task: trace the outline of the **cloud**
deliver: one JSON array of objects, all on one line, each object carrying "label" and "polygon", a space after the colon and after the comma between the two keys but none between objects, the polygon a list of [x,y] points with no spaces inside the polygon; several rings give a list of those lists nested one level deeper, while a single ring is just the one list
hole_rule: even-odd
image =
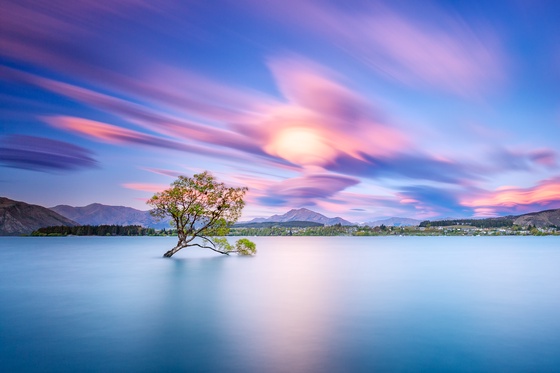
[{"label": "cloud", "polygon": [[266,153],[304,167],[322,167],[340,156],[360,158],[363,153],[374,155],[388,155],[410,146],[411,142],[404,132],[381,120],[375,107],[357,94],[344,86],[336,80],[336,74],[319,65],[299,56],[291,55],[272,59],[269,63],[277,84],[288,101],[284,104],[279,104],[264,112],[261,121],[249,123],[236,123],[232,127],[256,140]]},{"label": "cloud", "polygon": [[185,175],[185,172],[183,172],[172,170],[157,168],[141,168],[144,170],[157,174],[171,177],[176,178],[181,175]]},{"label": "cloud", "polygon": [[351,186],[358,184],[359,180],[339,175],[323,174],[314,174],[284,180],[280,182],[270,185],[258,199],[262,203],[266,205],[279,206],[295,206],[314,205],[316,200],[322,200],[331,197],[337,193]]},{"label": "cloud", "polygon": [[510,170],[515,170],[528,171],[533,170],[535,166],[553,169],[557,167],[557,155],[555,151],[551,149],[544,148],[532,150],[516,149],[510,149],[502,148],[491,151],[489,157],[491,161],[488,168],[493,168],[497,171]]},{"label": "cloud", "polygon": [[53,140],[48,138],[22,135],[9,135],[0,139],[0,163],[5,166],[29,170],[49,172],[56,171],[69,171],[73,170],[93,168],[97,167],[97,161],[92,157],[92,153],[86,149],[63,141]]},{"label": "cloud", "polygon": [[[31,84],[61,95],[94,108],[141,127],[151,132],[155,132],[167,137],[172,137],[180,141],[166,142],[160,137],[144,134],[134,133],[127,129],[122,129],[118,126],[97,124],[93,120],[89,126],[84,121],[83,125],[64,123],[69,117],[59,116],[58,120],[45,118],[51,125],[73,130],[83,134],[90,130],[92,136],[100,140],[115,143],[122,143],[126,137],[128,143],[141,143],[204,154],[223,155],[227,154],[226,148],[260,156],[264,164],[272,162],[276,166],[290,167],[286,161],[267,154],[253,138],[241,130],[228,128],[228,122],[220,123],[221,127],[215,125],[198,123],[180,116],[168,114],[152,103],[146,104],[141,104],[74,85],[37,76],[14,69],[0,66],[0,77]],[[203,118],[206,122],[217,120],[213,113],[210,109]],[[182,108],[185,117],[193,117],[188,106]],[[216,145],[224,148],[222,151],[209,149],[208,145]],[[253,121],[252,114],[244,117],[246,124]],[[188,146],[184,142],[199,142],[200,146]],[[209,83],[201,78],[197,81],[204,81],[212,87],[217,87],[217,83]],[[189,90],[196,94],[199,90],[195,85]],[[236,96],[231,88],[223,88],[224,91],[230,90],[231,96]],[[75,118],[73,122],[89,120],[84,118]],[[253,108],[248,106],[238,108],[242,111]],[[181,80],[177,75],[172,81]],[[202,87],[202,91],[206,91],[209,87]],[[255,107],[262,101],[256,100]],[[204,111],[196,111],[201,116]],[[237,96],[244,96],[240,91]],[[240,158],[237,153],[233,158]],[[221,105],[226,103],[213,103],[217,105]],[[143,97],[144,101],[151,97]],[[237,118],[232,115],[231,120]]]},{"label": "cloud", "polygon": [[148,146],[153,147],[187,152],[217,157],[224,159],[238,159],[248,160],[241,154],[235,154],[227,150],[223,150],[175,141],[110,124],[83,118],[64,116],[51,116],[41,118],[46,122],[52,126],[59,129],[72,132],[102,142],[114,144],[135,145]]},{"label": "cloud", "polygon": [[[380,74],[408,85],[423,87],[431,87],[465,96],[476,95],[504,82],[507,65],[502,47],[496,34],[487,27],[474,27],[463,20],[426,4],[423,14],[427,19],[422,22],[412,14],[396,11],[380,4],[369,4],[358,8],[348,8],[338,7],[326,1],[303,2],[297,1],[285,1],[265,4],[260,1],[251,0],[243,2],[260,15],[274,18],[278,22],[291,29],[310,31],[330,43],[339,50]],[[297,6],[298,11],[292,11]]]},{"label": "cloud", "polygon": [[376,157],[365,154],[358,158],[341,155],[325,166],[326,170],[357,176],[371,178],[394,178],[401,179],[405,178],[417,180],[428,180],[446,183],[464,183],[469,180],[480,179],[480,175],[477,174],[476,170],[468,165],[457,162],[443,160],[430,157],[419,152],[415,154],[403,152],[386,156],[380,156]]},{"label": "cloud", "polygon": [[120,185],[124,187],[124,188],[141,191],[155,193],[160,192],[168,188],[170,186],[166,185],[159,184],[143,183],[125,183]]},{"label": "cloud", "polygon": [[468,217],[472,215],[473,211],[471,208],[460,203],[460,195],[461,191],[449,188],[444,188],[422,185],[402,187],[397,195],[400,199],[400,203],[404,205],[409,205],[419,212],[425,217]]},{"label": "cloud", "polygon": [[530,159],[535,163],[551,168],[557,168],[557,153],[550,149],[537,149],[539,150],[532,151],[529,155]]},{"label": "cloud", "polygon": [[[135,61],[135,66],[143,66],[147,60],[144,43],[129,43],[130,30],[134,30],[134,36],[139,37],[148,33],[152,36],[156,32],[170,39],[193,34],[185,31],[189,29],[189,23],[184,21],[194,15],[188,6],[177,7],[174,1],[159,1],[157,6],[148,1],[140,0],[122,0],[109,5],[101,2],[89,0],[67,2],[63,0],[41,1],[17,1],[7,0],[2,2],[2,31],[0,35],[0,54],[16,60],[33,63],[40,61],[41,67],[81,77],[88,77],[92,81],[109,77],[125,76],[131,72],[130,66],[119,57],[123,54]],[[121,70],[123,74],[115,74],[114,70]]]},{"label": "cloud", "polygon": [[500,214],[519,214],[537,211],[547,209],[560,208],[560,177],[556,177],[548,180],[544,180],[532,187],[526,188],[522,188],[511,186],[502,187],[492,191],[482,191],[470,196],[466,196],[461,199],[461,205],[473,208],[479,213],[499,215]]}]

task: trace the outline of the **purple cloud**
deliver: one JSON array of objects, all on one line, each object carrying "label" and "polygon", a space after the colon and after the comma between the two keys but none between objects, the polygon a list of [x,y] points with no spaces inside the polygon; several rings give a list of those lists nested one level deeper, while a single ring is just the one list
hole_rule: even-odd
[{"label": "purple cloud", "polygon": [[363,153],[359,159],[345,154],[339,156],[331,163],[326,166],[328,170],[349,175],[372,178],[407,178],[421,180],[427,180],[448,183],[462,183],[466,180],[478,179],[481,177],[474,170],[467,166],[459,163],[443,161],[419,154],[415,155],[401,153],[383,157],[373,157]]},{"label": "purple cloud", "polygon": [[431,22],[426,20],[420,21],[411,14],[405,14],[379,4],[362,6],[358,12],[353,8],[337,7],[326,1],[305,2],[288,0],[274,3],[251,0],[245,1],[254,12],[273,18],[284,26],[312,32],[353,58],[380,74],[405,84],[423,87],[431,87],[465,96],[471,96],[490,89],[504,81],[507,65],[499,38],[491,29],[469,27],[467,23],[434,7],[426,6],[425,14]]},{"label": "purple cloud", "polygon": [[53,171],[67,171],[88,168],[95,168],[97,165],[97,161],[91,157],[91,152],[81,147],[65,142],[42,137],[29,136],[23,135],[10,135],[0,139],[0,164],[9,167],[31,170],[48,172]]},{"label": "purple cloud", "polygon": [[429,186],[408,186],[401,189],[398,195],[401,199],[402,204],[413,206],[417,211],[421,211],[422,215],[429,216],[429,215],[443,217],[467,217],[472,216],[474,210],[470,207],[461,204],[459,191],[448,189]]},{"label": "purple cloud", "polygon": [[299,177],[285,180],[270,186],[258,200],[265,205],[284,206],[314,205],[315,201],[325,199],[331,197],[337,193],[351,186],[358,184],[360,180],[338,175],[318,174],[316,175],[306,175]]}]

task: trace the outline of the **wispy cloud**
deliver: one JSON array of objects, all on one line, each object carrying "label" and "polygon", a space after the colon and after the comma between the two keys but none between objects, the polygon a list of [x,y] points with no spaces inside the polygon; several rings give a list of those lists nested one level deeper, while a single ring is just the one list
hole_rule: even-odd
[{"label": "wispy cloud", "polygon": [[526,213],[546,209],[560,208],[560,177],[554,178],[542,181],[533,187],[523,188],[511,186],[507,186],[491,191],[480,191],[474,195],[467,197],[461,198],[461,205],[473,208],[481,215],[496,214],[509,214]]},{"label": "wispy cloud", "polygon": [[170,186],[161,184],[143,183],[123,183],[125,184],[121,184],[124,188],[141,191],[155,193],[160,192],[168,188]]},{"label": "wispy cloud", "polygon": [[50,172],[57,171],[66,171],[93,168],[97,167],[97,161],[92,157],[92,153],[86,149],[66,142],[51,139],[43,137],[20,135],[9,135],[0,139],[0,164],[10,167],[38,171]]},{"label": "wispy cloud", "polygon": [[467,217],[472,215],[473,211],[469,206],[462,205],[460,202],[460,195],[465,192],[457,189],[437,187],[422,185],[411,185],[413,186],[402,187],[400,192],[397,193],[401,204],[410,206],[419,212],[426,218],[435,217]]},{"label": "wispy cloud", "polygon": [[242,154],[236,154],[229,151],[187,143],[184,141],[176,141],[110,124],[83,118],[64,116],[52,116],[41,118],[47,123],[56,128],[66,131],[72,132],[82,136],[102,142],[114,144],[147,146],[164,149],[181,151],[226,159],[238,159],[242,158],[246,161]]},{"label": "wispy cloud", "polygon": [[339,175],[319,174],[313,174],[284,180],[273,184],[264,190],[263,196],[259,197],[258,200],[265,205],[280,206],[305,206],[314,205],[316,201],[326,199],[351,186],[358,184],[359,180]]},{"label": "wispy cloud", "polygon": [[380,74],[408,85],[433,88],[466,96],[477,95],[503,83],[506,79],[508,66],[502,46],[496,33],[488,27],[474,28],[458,17],[425,3],[424,14],[430,16],[421,21],[410,12],[406,14],[377,3],[365,5],[356,8],[336,6],[326,1],[303,2],[297,1],[285,1],[272,3],[251,0],[244,2],[250,5],[252,10],[266,17],[271,17],[284,26],[312,32],[342,51]]}]

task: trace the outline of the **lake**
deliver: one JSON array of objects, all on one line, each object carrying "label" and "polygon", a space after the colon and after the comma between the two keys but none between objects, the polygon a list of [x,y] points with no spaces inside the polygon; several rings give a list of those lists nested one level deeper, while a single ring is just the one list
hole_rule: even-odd
[{"label": "lake", "polygon": [[254,237],[259,252],[253,257],[224,256],[200,249],[185,249],[169,260],[160,256],[175,243],[174,237],[4,237],[0,239],[0,372],[178,372],[558,372],[560,368],[560,237]]}]

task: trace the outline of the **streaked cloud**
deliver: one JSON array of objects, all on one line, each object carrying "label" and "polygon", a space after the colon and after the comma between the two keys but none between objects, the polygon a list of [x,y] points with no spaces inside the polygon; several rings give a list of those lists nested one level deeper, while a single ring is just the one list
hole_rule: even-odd
[{"label": "streaked cloud", "polygon": [[546,209],[560,208],[560,177],[554,178],[542,181],[533,187],[523,188],[512,186],[505,186],[492,191],[480,191],[475,195],[470,197],[466,197],[461,200],[461,205],[473,208],[477,212],[483,214],[515,214],[526,213]]},{"label": "streaked cloud", "polygon": [[135,145],[154,147],[164,149],[181,151],[221,158],[239,159],[242,155],[229,152],[222,150],[176,141],[110,124],[83,118],[63,116],[53,116],[41,118],[47,123],[56,128],[67,131],[102,142],[114,144]]},{"label": "streaked cloud", "polygon": [[97,162],[93,157],[92,152],[84,148],[65,142],[42,137],[22,135],[9,135],[4,137],[0,138],[0,164],[10,167],[38,171],[50,172],[59,171],[67,171],[94,168],[98,166]]},{"label": "streaked cloud", "polygon": [[357,4],[356,8],[336,6],[327,1],[300,2],[295,0],[269,3],[250,0],[245,2],[264,16],[273,18],[284,26],[312,32],[322,37],[337,49],[382,75],[408,85],[433,88],[465,96],[475,96],[505,82],[509,66],[506,60],[503,46],[497,34],[489,27],[474,27],[453,14],[449,14],[426,2],[425,8],[429,10],[427,19],[420,19],[410,12],[404,13],[379,3]]},{"label": "streaked cloud", "polygon": [[123,186],[122,187],[129,189],[147,192],[154,193],[160,192],[170,187],[169,186],[169,185],[162,184],[140,183],[125,183],[121,185]]},{"label": "streaked cloud", "polygon": [[323,174],[315,174],[311,175],[306,175],[299,177],[287,179],[271,185],[263,191],[263,195],[257,199],[265,205],[278,206],[307,206],[314,205],[316,201],[326,199],[351,186],[358,184],[359,180],[339,175]]}]

